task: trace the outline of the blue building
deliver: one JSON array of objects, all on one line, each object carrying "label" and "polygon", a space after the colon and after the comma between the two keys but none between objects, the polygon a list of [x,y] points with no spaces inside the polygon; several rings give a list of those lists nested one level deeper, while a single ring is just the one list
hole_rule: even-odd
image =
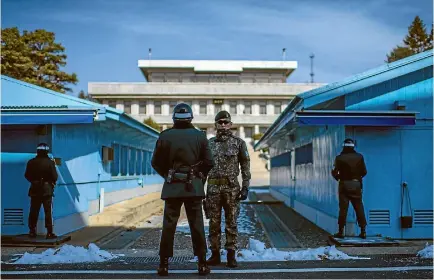
[{"label": "blue building", "polygon": [[[150,160],[159,132],[139,122],[120,111],[103,105],[76,98],[16,80],[2,75],[1,94],[1,165],[2,235],[9,235],[28,233],[27,220],[30,201],[27,195],[29,185],[24,176],[27,161],[35,156],[37,143],[44,142],[50,146],[50,156],[55,157],[59,177],[55,191],[55,197],[53,201],[53,215],[56,234],[65,234],[83,227],[87,225],[88,217],[102,211],[103,207],[149,193],[160,191],[162,180],[151,167]],[[42,208],[38,223],[38,232],[45,233]]]},{"label": "blue building", "polygon": [[[270,192],[305,217],[330,233],[337,232],[338,202],[338,192],[337,183],[331,175],[335,156],[341,152],[343,140],[348,137],[356,140],[356,150],[364,155],[368,171],[364,181],[363,193],[366,217],[368,221],[367,234],[372,235],[380,234],[392,238],[433,238],[433,52],[428,51],[368,71],[338,82],[300,94],[290,102],[286,109],[266,132],[259,142],[255,145],[255,149],[269,148],[271,157]],[[346,235],[359,234],[353,209],[350,207],[347,222]],[[413,216],[412,228],[402,227],[400,216]],[[407,185],[408,192],[404,190],[403,185]]]}]

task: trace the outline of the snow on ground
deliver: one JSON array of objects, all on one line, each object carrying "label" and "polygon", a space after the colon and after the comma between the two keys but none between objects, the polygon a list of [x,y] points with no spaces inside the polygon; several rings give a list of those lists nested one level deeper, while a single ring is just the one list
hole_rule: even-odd
[{"label": "snow on ground", "polygon": [[[246,206],[242,204],[241,206],[240,204],[240,212],[237,223],[238,231],[240,233],[252,234],[256,231],[255,222],[251,220],[247,214],[246,213]],[[187,234],[191,234],[189,226],[188,221],[186,218],[185,220],[179,221],[177,225],[176,231],[181,232]],[[204,225],[205,227],[205,233],[208,234],[209,232],[209,219],[206,219],[206,218],[203,212]],[[221,230],[223,234],[225,231],[225,224],[224,211],[222,211],[222,217]]]},{"label": "snow on ground", "polygon": [[[322,247],[289,252],[290,251],[280,251],[274,248],[266,248],[263,242],[250,238],[247,249],[240,249],[237,253],[237,261],[241,262],[262,261],[290,261],[313,260],[325,260],[323,259],[336,260],[361,259],[370,259],[366,258],[350,256],[338,250],[333,246]],[[227,256],[227,250],[221,250],[221,256],[224,261]],[[207,258],[211,256],[211,252],[208,250]],[[190,261],[192,262],[197,261],[197,257],[196,257]]]},{"label": "snow on ground", "polygon": [[48,249],[41,253],[37,254],[24,253],[22,257],[12,263],[14,264],[43,264],[66,263],[77,263],[98,262],[102,262],[110,260],[118,257],[119,255],[112,254],[106,251],[102,250],[97,246],[94,243],[89,244],[87,249],[83,247],[79,246],[74,246],[66,244],[61,247],[57,249]]},{"label": "snow on ground", "polygon": [[432,260],[433,256],[433,245],[430,245],[426,244],[426,247],[422,250],[421,250],[417,253],[417,257],[418,256],[422,258],[431,258]]}]

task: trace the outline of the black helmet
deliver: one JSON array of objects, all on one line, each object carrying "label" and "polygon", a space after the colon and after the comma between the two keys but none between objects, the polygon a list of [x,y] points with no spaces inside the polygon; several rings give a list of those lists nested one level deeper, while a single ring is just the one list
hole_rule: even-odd
[{"label": "black helmet", "polygon": [[221,119],[227,119],[231,120],[231,114],[230,116],[229,112],[225,111],[221,111],[217,113],[215,117],[215,120],[216,122]]},{"label": "black helmet", "polygon": [[174,121],[186,121],[191,122],[191,121],[193,118],[193,113],[191,108],[188,104],[184,103],[180,103],[176,105],[173,111],[173,115],[172,118]]},{"label": "black helmet", "polygon": [[348,138],[344,140],[343,147],[345,147],[354,148],[355,146],[355,142],[350,138]]}]

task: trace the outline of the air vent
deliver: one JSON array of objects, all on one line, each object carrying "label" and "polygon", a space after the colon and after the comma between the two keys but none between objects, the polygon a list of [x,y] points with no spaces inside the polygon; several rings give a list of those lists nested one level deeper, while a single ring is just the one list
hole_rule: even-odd
[{"label": "air vent", "polygon": [[369,213],[369,224],[372,225],[390,225],[390,211],[388,210],[370,210]]},{"label": "air vent", "polygon": [[433,225],[433,210],[414,210],[414,224],[417,225]]},{"label": "air vent", "polygon": [[24,218],[23,209],[14,209],[10,208],[8,209],[4,209],[4,215],[3,213],[4,221],[3,225],[24,225]]}]

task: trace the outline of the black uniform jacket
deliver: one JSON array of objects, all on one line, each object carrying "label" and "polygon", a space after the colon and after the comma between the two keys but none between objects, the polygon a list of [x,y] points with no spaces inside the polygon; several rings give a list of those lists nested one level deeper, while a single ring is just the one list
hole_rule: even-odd
[{"label": "black uniform jacket", "polygon": [[[212,168],[214,164],[213,159],[205,133],[195,128],[190,124],[175,124],[174,127],[163,131],[160,135],[157,141],[152,160],[152,165],[159,175],[166,179],[169,169],[182,165],[189,166],[194,165],[201,161],[202,163],[197,170],[206,176]],[[186,183],[180,182],[175,182],[169,183],[165,180],[162,191],[161,198],[166,199],[170,198],[205,197],[204,184],[201,178],[195,177],[192,181],[193,188],[189,191],[186,187]]]},{"label": "black uniform jacket", "polygon": [[41,197],[46,196],[53,196],[54,191],[54,187],[58,178],[58,176],[55,165],[54,161],[47,156],[36,156],[36,157],[28,161],[26,168],[25,174],[25,178],[31,183],[28,194],[30,196],[37,196]]},{"label": "black uniform jacket", "polygon": [[362,184],[362,179],[367,173],[365,162],[363,156],[352,149],[348,150],[344,149],[341,154],[336,157],[335,160],[334,168],[332,171],[332,176],[338,181],[345,182],[343,181],[358,180]]}]

